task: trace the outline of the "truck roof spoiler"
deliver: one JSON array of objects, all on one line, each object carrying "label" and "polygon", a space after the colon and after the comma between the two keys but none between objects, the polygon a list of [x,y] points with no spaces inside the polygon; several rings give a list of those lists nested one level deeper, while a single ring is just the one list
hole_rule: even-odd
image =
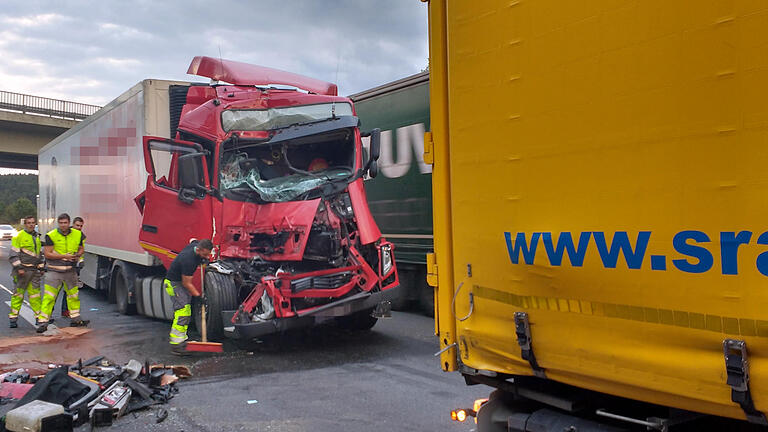
[{"label": "truck roof spoiler", "polygon": [[333,96],[337,96],[338,92],[337,85],[312,78],[272,68],[204,56],[196,56],[192,61],[186,73],[193,75],[201,76],[237,85],[262,85],[277,84],[293,86],[313,93]]}]

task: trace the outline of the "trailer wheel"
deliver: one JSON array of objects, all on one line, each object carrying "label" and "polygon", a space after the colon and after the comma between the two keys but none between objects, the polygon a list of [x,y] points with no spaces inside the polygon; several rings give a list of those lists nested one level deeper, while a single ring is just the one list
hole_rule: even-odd
[{"label": "trailer wheel", "polygon": [[220,341],[224,336],[224,324],[222,320],[221,312],[225,310],[233,310],[238,308],[237,290],[236,286],[231,277],[217,272],[206,272],[205,277],[205,296],[192,303],[192,311],[196,329],[200,332],[202,327],[201,320],[201,302],[205,302],[206,308],[206,327],[208,339],[214,341]]},{"label": "trailer wheel", "polygon": [[110,291],[114,293],[117,309],[120,314],[127,315],[132,315],[136,314],[136,305],[129,303],[128,295],[129,295],[127,271],[121,263],[117,263],[113,269],[112,283],[111,284],[112,288]]},{"label": "trailer wheel", "polygon": [[483,404],[477,414],[477,432],[504,432],[508,431],[507,422],[508,417],[517,411],[511,409],[509,405],[510,401],[508,397],[501,390],[496,390],[491,393],[487,402]]},{"label": "trailer wheel", "polygon": [[346,316],[335,317],[335,320],[338,326],[346,330],[361,331],[370,330],[377,322],[379,320],[371,315],[373,308],[370,309],[362,310]]}]

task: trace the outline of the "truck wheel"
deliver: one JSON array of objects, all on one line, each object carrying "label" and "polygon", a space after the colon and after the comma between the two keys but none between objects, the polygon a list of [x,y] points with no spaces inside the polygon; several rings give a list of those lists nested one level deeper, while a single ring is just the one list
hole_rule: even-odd
[{"label": "truck wheel", "polygon": [[205,277],[205,297],[193,302],[193,316],[196,328],[200,333],[202,328],[201,319],[201,302],[205,302],[206,308],[206,327],[208,339],[212,341],[220,341],[224,336],[224,324],[222,320],[221,312],[225,310],[234,310],[238,308],[237,290],[236,286],[231,277],[215,272],[206,272]]},{"label": "truck wheel", "polygon": [[369,330],[377,323],[378,319],[371,316],[373,308],[370,309],[362,310],[346,316],[336,317],[335,320],[338,326],[344,329],[354,331],[362,331]]},{"label": "truck wheel", "polygon": [[128,272],[122,263],[118,263],[113,267],[112,288],[110,291],[114,293],[117,309],[120,314],[127,315],[134,315],[136,312],[136,305],[129,303],[128,295],[129,293],[129,284],[127,274]]}]

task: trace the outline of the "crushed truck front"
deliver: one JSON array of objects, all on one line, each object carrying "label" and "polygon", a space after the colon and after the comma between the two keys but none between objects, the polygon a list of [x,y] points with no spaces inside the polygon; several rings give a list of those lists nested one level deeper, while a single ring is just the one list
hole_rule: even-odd
[{"label": "crushed truck front", "polygon": [[[243,83],[260,71],[240,68],[251,66],[223,61],[232,70],[226,78],[236,83],[189,87],[178,122],[176,141],[144,137],[149,176],[145,193],[139,199],[144,218],[140,239],[144,248],[168,265],[176,252],[191,238],[213,238],[217,260],[207,267],[205,301],[208,305],[212,335],[249,338],[334,317],[351,327],[371,327],[379,316],[388,314],[387,304],[399,287],[393,245],[383,238],[367,206],[362,176],[376,171],[376,155],[364,155],[358,121],[350,100],[335,95],[335,86],[323,94]],[[373,132],[371,147],[378,147],[378,131]],[[206,61],[201,62],[197,72],[205,71]]]}]

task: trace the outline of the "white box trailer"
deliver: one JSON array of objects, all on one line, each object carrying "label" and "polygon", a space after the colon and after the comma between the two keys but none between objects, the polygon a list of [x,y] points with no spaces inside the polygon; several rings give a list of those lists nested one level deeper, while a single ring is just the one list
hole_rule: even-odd
[{"label": "white box trailer", "polygon": [[118,301],[118,307],[123,312],[137,311],[142,314],[167,319],[172,318],[172,310],[169,298],[162,288],[162,275],[164,271],[158,259],[141,248],[137,239],[143,217],[133,199],[145,190],[147,180],[142,143],[142,136],[171,137],[171,88],[175,86],[190,86],[189,82],[147,79],[140,82],[79,124],[55,139],[40,150],[38,158],[39,172],[39,193],[38,214],[40,231],[43,235],[57,226],[56,216],[66,212],[73,218],[80,215],[85,221],[85,264],[80,276],[84,284],[95,289],[107,290],[111,299],[121,300],[114,290],[127,289],[126,284],[135,284],[136,298],[130,298],[126,305]]}]

